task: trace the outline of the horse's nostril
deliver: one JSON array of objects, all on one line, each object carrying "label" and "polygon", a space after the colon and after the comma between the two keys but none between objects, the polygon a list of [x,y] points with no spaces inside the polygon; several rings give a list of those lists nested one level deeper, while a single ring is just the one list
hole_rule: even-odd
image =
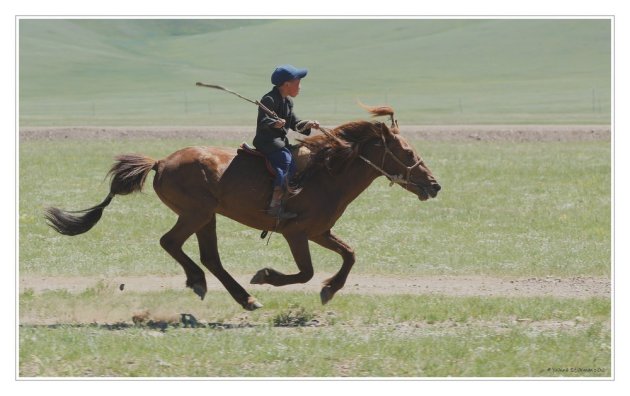
[{"label": "horse's nostril", "polygon": [[438,184],[436,183],[432,185],[432,189],[433,188],[435,192],[439,192],[441,190],[441,186]]}]

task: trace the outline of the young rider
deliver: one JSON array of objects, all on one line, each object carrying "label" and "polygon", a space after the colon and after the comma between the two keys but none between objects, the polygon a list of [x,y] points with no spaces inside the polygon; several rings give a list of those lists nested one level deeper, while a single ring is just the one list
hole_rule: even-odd
[{"label": "young rider", "polygon": [[278,66],[271,75],[271,81],[274,86],[272,90],[263,96],[260,102],[267,108],[275,113],[277,117],[270,116],[259,107],[257,122],[256,135],[253,141],[254,146],[267,157],[276,171],[276,175],[273,184],[273,195],[267,213],[272,216],[281,219],[288,219],[296,217],[295,213],[285,212],[282,206],[283,188],[295,170],[295,163],[290,150],[290,145],[287,137],[288,129],[294,130],[306,135],[311,134],[311,128],[319,129],[318,121],[301,121],[293,111],[293,98],[299,94],[301,79],[305,77],[308,69],[299,69],[289,64]]}]

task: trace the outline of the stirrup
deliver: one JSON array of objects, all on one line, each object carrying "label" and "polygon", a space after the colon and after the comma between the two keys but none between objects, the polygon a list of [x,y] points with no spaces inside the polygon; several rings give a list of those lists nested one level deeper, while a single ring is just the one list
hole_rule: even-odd
[{"label": "stirrup", "polygon": [[285,212],[281,204],[277,206],[271,207],[267,210],[267,214],[268,214],[273,217],[276,218],[283,220],[291,219],[297,217],[297,214],[290,212]]}]

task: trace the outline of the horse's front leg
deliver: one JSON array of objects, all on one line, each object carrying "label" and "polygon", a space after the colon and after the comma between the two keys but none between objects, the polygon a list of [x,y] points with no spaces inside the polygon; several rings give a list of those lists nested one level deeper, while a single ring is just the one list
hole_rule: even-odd
[{"label": "horse's front leg", "polygon": [[279,272],[271,268],[265,268],[260,270],[255,274],[250,283],[255,284],[270,284],[276,286],[281,286],[289,284],[302,283],[308,282],[313,276],[313,268],[308,243],[308,239],[305,234],[300,233],[298,234],[289,234],[284,236],[288,243],[293,256],[299,270],[298,274],[293,274],[287,275]]},{"label": "horse's front leg", "polygon": [[340,290],[344,286],[350,271],[355,261],[355,255],[353,249],[329,230],[318,236],[312,238],[310,239],[323,247],[336,252],[342,256],[343,260],[341,269],[332,277],[323,282],[323,287],[320,293],[322,304],[325,304],[331,300],[336,292]]}]

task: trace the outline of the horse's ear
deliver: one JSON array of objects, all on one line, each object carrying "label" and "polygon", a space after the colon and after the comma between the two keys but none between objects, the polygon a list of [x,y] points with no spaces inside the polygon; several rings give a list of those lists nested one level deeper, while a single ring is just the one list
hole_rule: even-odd
[{"label": "horse's ear", "polygon": [[399,129],[398,121],[392,117],[392,124],[390,128],[390,129],[393,134],[399,134],[400,130]]},{"label": "horse's ear", "polygon": [[397,128],[392,128],[388,127],[385,123],[379,122],[381,130],[381,133],[384,137],[388,137],[393,135],[398,134],[398,132]]}]

